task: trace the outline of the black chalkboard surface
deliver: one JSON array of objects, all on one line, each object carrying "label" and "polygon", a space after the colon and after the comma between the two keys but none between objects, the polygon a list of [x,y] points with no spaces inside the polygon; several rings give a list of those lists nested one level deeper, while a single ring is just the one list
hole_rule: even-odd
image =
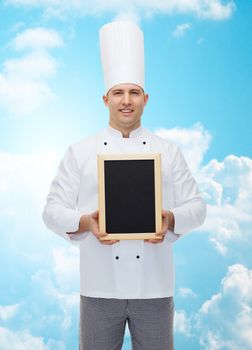
[{"label": "black chalkboard surface", "polygon": [[161,187],[160,158],[159,154],[136,154],[131,155],[98,155],[99,189],[99,217],[100,231],[109,234],[103,239],[136,239],[157,238],[154,233],[161,230]]}]

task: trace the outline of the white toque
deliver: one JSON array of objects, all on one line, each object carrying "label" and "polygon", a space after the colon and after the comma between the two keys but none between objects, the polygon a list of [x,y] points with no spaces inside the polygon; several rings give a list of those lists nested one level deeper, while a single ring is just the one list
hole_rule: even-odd
[{"label": "white toque", "polygon": [[115,85],[126,83],[136,84],[144,89],[144,39],[142,30],[134,23],[123,21],[116,21],[104,25],[99,31],[101,59],[102,63],[106,93]]}]

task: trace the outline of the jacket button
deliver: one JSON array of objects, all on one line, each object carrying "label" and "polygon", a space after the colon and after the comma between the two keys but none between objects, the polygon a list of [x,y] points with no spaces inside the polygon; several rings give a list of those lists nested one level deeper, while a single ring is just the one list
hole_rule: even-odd
[{"label": "jacket button", "polygon": [[144,140],[143,142],[144,146],[146,143]]},{"label": "jacket button", "polygon": [[104,142],[105,147],[107,144],[107,142]]},{"label": "jacket button", "polygon": [[138,259],[141,257],[138,255],[135,257]]},{"label": "jacket button", "polygon": [[115,259],[119,259],[119,256],[116,256]]}]

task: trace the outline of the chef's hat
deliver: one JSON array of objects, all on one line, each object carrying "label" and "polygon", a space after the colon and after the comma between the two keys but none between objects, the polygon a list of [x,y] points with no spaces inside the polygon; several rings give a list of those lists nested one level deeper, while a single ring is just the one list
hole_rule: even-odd
[{"label": "chef's hat", "polygon": [[131,22],[121,21],[116,21],[104,25],[100,30],[99,34],[100,38],[100,46],[101,58],[103,69],[105,88],[107,93],[114,85],[127,83],[136,84],[144,89],[144,44],[143,33],[139,27]]}]

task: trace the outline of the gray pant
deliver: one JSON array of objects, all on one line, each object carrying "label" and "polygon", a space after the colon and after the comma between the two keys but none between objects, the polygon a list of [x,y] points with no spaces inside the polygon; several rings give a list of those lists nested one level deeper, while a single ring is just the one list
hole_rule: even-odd
[{"label": "gray pant", "polygon": [[126,323],[128,324],[134,350],[174,350],[173,339],[173,327],[174,305],[172,296],[168,298],[148,299],[114,299],[94,298],[81,296],[80,303],[80,350],[120,350],[122,346]]}]

